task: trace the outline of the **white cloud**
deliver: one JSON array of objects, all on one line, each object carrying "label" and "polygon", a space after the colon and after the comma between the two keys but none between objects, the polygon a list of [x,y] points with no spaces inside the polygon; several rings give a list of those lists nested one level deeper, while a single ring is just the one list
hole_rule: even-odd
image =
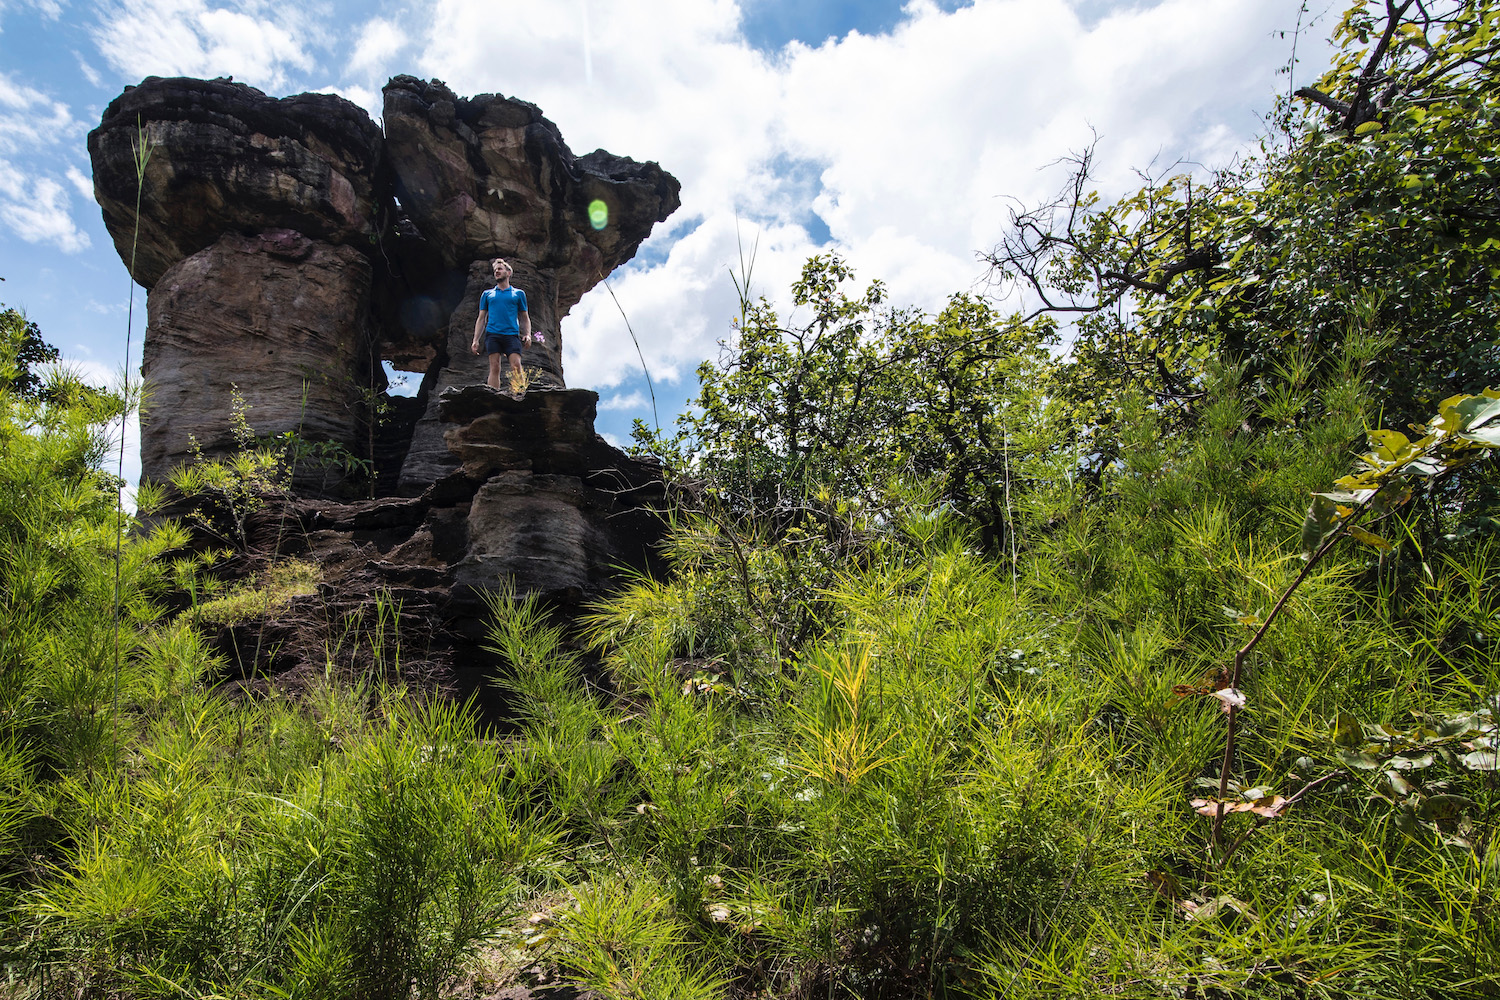
[{"label": "white cloud", "polygon": [[27,178],[15,165],[0,160],[0,220],[14,235],[27,242],[52,245],[66,253],[77,253],[92,245],[89,236],[75,225],[69,212],[67,190],[51,177]]},{"label": "white cloud", "polygon": [[629,393],[612,395],[601,398],[597,408],[601,411],[625,410],[632,411],[639,410],[650,406],[651,401],[648,395],[641,391],[637,390]]},{"label": "white cloud", "polygon": [[[1272,30],[1294,26],[1299,0],[1167,0],[1116,7],[1099,19],[1080,20],[1077,0],[984,0],[949,13],[924,0],[907,3],[905,20],[886,36],[849,35],[813,48],[795,43],[771,58],[750,48],[739,32],[739,7],[731,0],[585,0],[541,6],[507,22],[506,59],[472,43],[473,26],[494,18],[491,0],[436,0],[418,67],[464,94],[500,91],[536,102],[579,152],[597,147],[660,163],[682,181],[683,208],[653,237],[652,266],[629,265],[610,279],[656,378],[689,380],[698,361],[713,354],[737,308],[727,270],[736,257],[735,220],[761,232],[756,287],[780,302],[814,244],[805,227],[815,212],[863,281],[879,277],[890,285],[893,303],[933,308],[984,276],[976,255],[1000,239],[1014,198],[1034,203],[1059,187],[1063,173],[1043,168],[1101,133],[1099,187],[1108,195],[1138,184],[1130,168],[1180,158],[1218,167],[1249,140],[1257,126],[1250,109],[1270,107],[1289,42],[1272,39]],[[603,289],[595,289],[563,324],[568,378],[573,385],[613,386],[640,366],[618,310]]]},{"label": "white cloud", "polygon": [[100,20],[90,32],[104,59],[125,76],[140,78],[150,75],[233,76],[239,81],[272,91],[286,86],[291,70],[310,71],[315,63],[302,41],[314,33],[299,4],[274,4],[260,0],[236,0],[227,6],[212,7],[204,0],[118,0],[102,8]]},{"label": "white cloud", "polygon": [[88,357],[82,358],[68,356],[60,359],[57,365],[60,369],[78,378],[87,384],[102,389],[117,387],[120,381],[120,372]]},{"label": "white cloud", "polygon": [[565,322],[564,343],[566,373],[571,385],[610,386],[640,370],[640,360],[630,334],[633,330],[651,375],[659,385],[693,381],[698,362],[717,353],[717,342],[732,336],[731,321],[740,313],[732,276],[737,272],[741,247],[748,258],[754,250],[750,295],[780,298],[796,277],[806,257],[817,250],[799,225],[783,225],[761,229],[718,213],[673,244],[665,263],[647,269],[628,265],[609,279],[614,296],[600,288],[586,296]]},{"label": "white cloud", "polygon": [[56,21],[62,13],[63,6],[60,0],[0,0],[0,17],[19,7],[33,8],[44,20]]},{"label": "white cloud", "polygon": [[76,129],[77,125],[67,105],[51,98],[42,92],[18,82],[8,74],[0,73],[0,154],[9,154],[50,145],[68,138]]},{"label": "white cloud", "polygon": [[411,43],[410,35],[391,21],[381,18],[374,18],[365,24],[361,30],[345,70],[348,75],[364,78],[388,75],[384,71],[394,57]]},{"label": "white cloud", "polygon": [[329,85],[318,89],[314,92],[341,96],[365,110],[377,123],[383,111],[383,96],[381,92],[370,88],[354,85]]},{"label": "white cloud", "polygon": [[81,54],[74,52],[81,73],[89,83],[96,87],[103,87],[105,82],[91,61]]},{"label": "white cloud", "polygon": [[95,196],[93,183],[92,179],[73,166],[69,166],[66,171],[66,178],[85,201],[93,202]]},{"label": "white cloud", "polygon": [[[928,305],[977,276],[973,253],[996,242],[1008,218],[1006,197],[1033,203],[1057,186],[1057,175],[1038,168],[1088,143],[1095,127],[1104,138],[1100,187],[1118,192],[1135,184],[1128,168],[1146,165],[1160,150],[1198,160],[1223,153],[1217,116],[1270,98],[1278,52],[1256,44],[1278,21],[1274,4],[1244,0],[1168,0],[1151,8],[1122,10],[1086,29],[1063,0],[982,0],[948,15],[927,5],[889,37],[853,37],[815,49],[793,48],[786,71],[787,100],[782,121],[784,140],[799,155],[825,164],[819,209],[836,239],[860,265],[889,279],[894,295]],[[930,287],[925,271],[957,264],[944,286]],[[899,267],[902,256],[916,273],[910,276]]]}]

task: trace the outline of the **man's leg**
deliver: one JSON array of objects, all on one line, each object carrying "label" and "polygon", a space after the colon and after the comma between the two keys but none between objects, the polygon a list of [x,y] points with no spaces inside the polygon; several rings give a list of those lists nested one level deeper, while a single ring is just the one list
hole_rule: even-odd
[{"label": "man's leg", "polygon": [[492,388],[497,390],[501,388],[500,375],[500,365],[501,355],[498,353],[492,353],[488,355],[489,368],[487,385]]}]

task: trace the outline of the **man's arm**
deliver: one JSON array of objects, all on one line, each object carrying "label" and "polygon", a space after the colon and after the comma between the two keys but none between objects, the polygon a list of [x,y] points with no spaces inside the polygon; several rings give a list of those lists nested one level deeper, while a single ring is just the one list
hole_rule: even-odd
[{"label": "man's arm", "polygon": [[530,341],[531,334],[531,326],[529,316],[529,312],[525,310],[518,310],[518,323],[520,336],[524,344]]},{"label": "man's arm", "polygon": [[472,352],[476,355],[480,353],[482,332],[487,320],[487,308],[481,307],[476,318],[473,340],[471,347]]}]

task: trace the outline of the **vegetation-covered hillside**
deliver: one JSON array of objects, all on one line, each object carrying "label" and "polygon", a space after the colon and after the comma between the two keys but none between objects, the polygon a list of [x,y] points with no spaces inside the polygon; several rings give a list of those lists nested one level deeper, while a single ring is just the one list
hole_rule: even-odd
[{"label": "vegetation-covered hillside", "polygon": [[[1321,82],[1276,109],[1260,152],[1208,181],[1164,178],[1111,205],[1089,195],[1088,153],[1059,201],[1021,214],[991,254],[997,280],[1019,282],[1042,308],[1016,317],[964,295],[934,317],[888,307],[878,282],[863,290],[836,256],[807,262],[788,317],[745,291],[742,316],[674,436],[639,434],[675,477],[670,579],[631,579],[578,623],[503,590],[494,602],[490,638],[513,723],[484,727],[473,710],[402,686],[399,616],[332,621],[325,678],[300,698],[227,696],[203,623],[256,611],[314,568],[281,565],[254,591],[221,594],[183,524],[122,521],[101,430],[125,403],[35,367],[47,354],[23,316],[4,314],[0,372],[0,943],[13,994],[112,997],[402,997],[577,989],[608,997],[1080,997],[1431,998],[1500,996],[1500,477],[1500,216],[1496,209],[1499,7],[1489,0],[1389,0],[1354,6],[1339,25],[1340,57]],[[275,459],[250,463],[258,489],[275,489]]]}]

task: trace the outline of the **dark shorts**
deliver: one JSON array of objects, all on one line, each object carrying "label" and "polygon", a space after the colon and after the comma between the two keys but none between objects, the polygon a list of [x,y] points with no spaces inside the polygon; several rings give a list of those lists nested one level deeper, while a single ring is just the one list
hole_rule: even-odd
[{"label": "dark shorts", "polygon": [[485,340],[486,352],[491,355],[495,354],[518,355],[522,352],[522,341],[519,335],[487,334]]}]

